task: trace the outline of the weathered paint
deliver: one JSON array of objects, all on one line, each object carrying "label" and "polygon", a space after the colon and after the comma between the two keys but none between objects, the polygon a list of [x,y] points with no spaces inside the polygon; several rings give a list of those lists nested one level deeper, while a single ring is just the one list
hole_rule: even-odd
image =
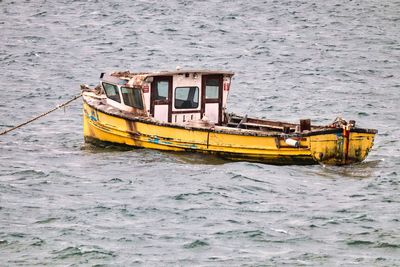
[{"label": "weathered paint", "polygon": [[[298,137],[300,144],[298,148],[288,146],[285,142],[286,136],[280,134],[272,135],[258,135],[250,131],[237,129],[224,131],[213,128],[205,129],[179,126],[171,124],[160,124],[150,120],[130,119],[126,117],[108,114],[84,102],[84,135],[87,140],[97,140],[137,147],[174,151],[190,151],[214,154],[228,159],[252,161],[273,164],[315,164],[319,162],[329,164],[340,165],[363,161],[372,147],[375,133],[354,133],[350,131],[347,158],[344,159],[344,150],[346,146],[342,131],[314,133]],[[94,121],[90,115],[93,111],[96,115]]]},{"label": "weathered paint", "polygon": [[348,137],[343,135],[343,133],[334,134],[316,135],[310,137],[312,155],[315,160],[327,164],[338,165],[342,165],[360,162],[365,159],[373,145],[374,137],[375,134],[371,133],[357,133],[350,130],[348,134]]}]

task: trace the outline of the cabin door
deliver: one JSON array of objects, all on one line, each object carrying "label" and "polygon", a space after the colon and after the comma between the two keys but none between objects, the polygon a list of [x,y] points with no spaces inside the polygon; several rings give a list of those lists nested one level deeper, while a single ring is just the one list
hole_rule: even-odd
[{"label": "cabin door", "polygon": [[151,85],[151,97],[150,112],[153,116],[156,119],[167,122],[171,122],[171,118],[172,108],[171,104],[172,102],[172,77],[168,76],[157,76],[159,77],[154,77],[153,81]]},{"label": "cabin door", "polygon": [[220,125],[222,122],[222,107],[223,85],[223,75],[202,75],[202,113],[211,121],[215,123]]}]

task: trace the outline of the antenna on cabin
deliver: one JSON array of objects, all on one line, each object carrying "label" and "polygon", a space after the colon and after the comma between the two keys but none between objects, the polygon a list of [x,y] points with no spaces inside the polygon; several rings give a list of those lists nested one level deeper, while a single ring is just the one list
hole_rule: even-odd
[{"label": "antenna on cabin", "polygon": [[182,69],[181,68],[178,64],[178,66],[176,66],[176,70],[178,71]]}]

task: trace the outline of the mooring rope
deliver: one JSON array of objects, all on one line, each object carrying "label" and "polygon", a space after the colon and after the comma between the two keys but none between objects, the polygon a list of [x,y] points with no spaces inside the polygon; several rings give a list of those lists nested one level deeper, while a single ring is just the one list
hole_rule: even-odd
[{"label": "mooring rope", "polygon": [[82,95],[80,94],[78,95],[77,95],[71,99],[59,105],[52,109],[37,116],[27,121],[13,127],[2,132],[0,132],[0,135],[3,135],[14,130],[19,128],[36,120],[49,114],[50,113],[54,112],[54,111],[66,106],[75,100],[81,97]]}]

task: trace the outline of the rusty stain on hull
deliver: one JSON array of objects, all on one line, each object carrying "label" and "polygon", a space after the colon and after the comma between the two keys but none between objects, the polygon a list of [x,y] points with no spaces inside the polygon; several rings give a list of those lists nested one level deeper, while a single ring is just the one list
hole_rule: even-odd
[{"label": "rusty stain on hull", "polygon": [[[96,111],[100,113],[99,118],[109,125],[116,119],[122,120],[125,124],[125,128],[126,137],[129,141],[121,137],[121,133],[112,133],[116,130],[111,130],[110,135],[106,135],[104,130],[98,125],[99,121],[90,121],[90,116],[86,116],[88,126],[84,127],[89,129],[85,134],[88,140],[94,139],[108,142],[124,144],[134,147],[152,148],[175,151],[182,151],[199,152],[211,154],[224,158],[232,160],[241,160],[271,164],[282,165],[293,164],[304,165],[322,163],[337,165],[349,164],[362,161],[368,153],[360,148],[356,148],[353,155],[349,145],[349,155],[346,161],[343,161],[343,151],[344,149],[342,129],[337,129],[321,130],[319,134],[315,133],[294,134],[302,144],[299,148],[291,148],[284,143],[284,138],[279,133],[273,132],[259,132],[255,133],[251,130],[235,129],[230,129],[227,127],[203,128],[189,127],[181,125],[174,125],[154,122],[150,120],[137,117],[132,117],[128,119],[123,116],[110,115],[99,110]],[[231,136],[239,142],[243,138],[265,138],[265,140],[271,139],[271,147],[267,155],[262,151],[262,147],[255,149],[251,142],[248,142],[249,147],[247,150],[241,146],[233,144],[224,143],[224,137],[221,135],[227,135]],[[168,129],[172,133],[174,128],[183,131],[183,135],[178,138],[170,137],[161,135],[161,128]],[[187,136],[190,132],[195,132],[200,136],[201,133],[205,133],[203,147],[200,139],[196,141],[193,140],[189,142],[185,139],[185,131]],[[372,136],[365,138],[356,137],[358,141],[373,140]],[[357,134],[374,135],[364,130]],[[92,106],[86,105],[86,109],[97,110]],[[290,154],[284,154],[285,150],[290,150]],[[330,137],[326,140],[322,138]],[[91,112],[85,112],[86,115]],[[214,143],[218,140],[219,143]]]}]

